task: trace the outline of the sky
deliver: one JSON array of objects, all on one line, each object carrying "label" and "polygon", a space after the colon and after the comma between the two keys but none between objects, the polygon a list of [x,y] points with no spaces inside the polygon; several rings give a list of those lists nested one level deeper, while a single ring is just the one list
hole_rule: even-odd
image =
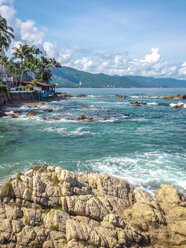
[{"label": "sky", "polygon": [[103,73],[111,75],[136,75],[158,77],[172,77],[182,79],[186,79],[186,0],[52,0],[0,0],[0,14],[8,20],[8,24],[14,28],[15,34],[15,39],[10,47],[17,46],[20,42],[39,47],[43,52],[43,54],[49,57],[55,57],[60,62],[62,66],[68,66],[76,69],[94,73]]}]

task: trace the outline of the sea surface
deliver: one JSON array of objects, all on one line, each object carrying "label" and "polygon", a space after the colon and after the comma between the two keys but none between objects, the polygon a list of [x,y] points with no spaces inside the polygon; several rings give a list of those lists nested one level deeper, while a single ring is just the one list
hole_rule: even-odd
[{"label": "sea surface", "polygon": [[[186,100],[173,99],[175,100],[163,99],[160,96],[180,94],[186,94],[186,89],[162,89],[158,88],[154,89],[133,89],[57,89],[61,92],[66,92],[70,94],[76,94],[83,93],[88,95],[84,98],[72,98],[48,103],[35,108],[37,116],[27,118],[26,114],[30,109],[25,106],[19,108],[20,117],[16,119],[6,117],[0,119],[0,183],[13,176],[18,172],[23,172],[33,166],[45,164],[59,166],[66,169],[78,172],[88,171],[91,172],[104,172],[127,180],[133,185],[147,190],[153,194],[155,189],[159,187],[161,183],[169,184],[186,193]],[[79,122],[76,119],[82,114],[93,118],[95,121],[91,123]],[[147,102],[147,104],[138,107],[132,106],[129,102],[134,100]],[[172,109],[170,104],[176,104],[183,103],[185,108]],[[126,99],[118,99],[112,95],[115,93],[126,96]],[[53,112],[47,113],[42,110],[49,107],[53,109]],[[91,108],[82,108],[82,105],[87,105]],[[42,117],[49,118],[43,121]],[[125,114],[131,115],[128,118]]]}]

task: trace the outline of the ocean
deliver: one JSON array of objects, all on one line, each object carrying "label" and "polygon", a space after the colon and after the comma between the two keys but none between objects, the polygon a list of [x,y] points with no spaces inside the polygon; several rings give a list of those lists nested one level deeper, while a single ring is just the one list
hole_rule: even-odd
[{"label": "ocean", "polygon": [[[186,194],[186,100],[170,99],[163,99],[159,96],[182,94],[186,94],[186,89],[170,89],[166,88],[144,89],[131,88],[129,89],[82,89],[58,89],[59,92],[66,92],[69,94],[77,94],[82,93],[88,96],[84,98],[71,98],[63,100],[51,102],[34,108],[38,116],[31,117],[27,117],[26,114],[30,109],[25,106],[19,108],[20,118],[14,119],[8,117],[0,118],[0,183],[2,183],[8,178],[15,176],[17,172],[23,172],[32,167],[44,164],[59,166],[66,169],[78,172],[88,171],[89,172],[102,172],[125,179],[133,185],[144,189],[153,194],[156,189],[163,183],[172,185],[182,192]],[[94,122],[86,123],[75,120],[81,115],[83,115],[94,118]],[[134,100],[146,102],[148,104],[137,107],[133,106],[128,102]],[[176,104],[183,103],[185,108],[171,108],[171,104]],[[113,96],[114,93],[128,97],[120,99]],[[46,108],[52,108],[53,112],[47,113],[43,111]],[[88,105],[90,108],[83,108],[82,105]],[[41,118],[46,116],[47,120]]]}]

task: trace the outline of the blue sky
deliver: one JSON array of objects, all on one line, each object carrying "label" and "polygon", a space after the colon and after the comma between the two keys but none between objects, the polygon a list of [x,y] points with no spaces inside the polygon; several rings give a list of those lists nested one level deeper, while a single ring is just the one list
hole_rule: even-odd
[{"label": "blue sky", "polygon": [[186,78],[186,0],[97,0],[57,0],[53,1],[45,0],[0,0],[0,13],[9,20],[10,25],[14,26],[16,37],[15,43],[26,42],[39,46],[47,56],[55,57],[63,65],[74,67],[74,68],[95,73],[101,73],[124,75],[128,74],[148,76]]}]

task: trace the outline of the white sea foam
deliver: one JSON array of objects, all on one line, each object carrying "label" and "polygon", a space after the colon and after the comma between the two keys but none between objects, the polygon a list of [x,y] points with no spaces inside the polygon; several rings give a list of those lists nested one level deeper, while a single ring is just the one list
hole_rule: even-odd
[{"label": "white sea foam", "polygon": [[70,130],[69,132],[69,130],[65,128],[49,127],[47,128],[45,128],[44,131],[52,132],[57,133],[63,136],[80,136],[88,134],[95,135],[99,133],[96,133],[85,130],[84,130],[85,128],[84,127],[80,127],[74,130]]},{"label": "white sea foam", "polygon": [[24,105],[19,108],[18,109],[18,110],[23,111],[28,111],[32,109],[33,108],[31,108],[27,106]]},{"label": "white sea foam", "polygon": [[151,102],[147,103],[147,105],[158,105],[160,103],[154,102]]},{"label": "white sea foam", "polygon": [[149,191],[152,195],[155,190],[151,190],[155,187],[159,187],[161,183],[165,183],[170,184],[174,186],[178,186],[182,192],[186,187],[186,183],[185,179],[186,177],[186,173],[184,169],[176,166],[177,162],[180,163],[180,160],[184,160],[185,158],[175,154],[171,154],[156,152],[151,152],[149,153],[142,153],[144,154],[137,153],[130,157],[126,156],[122,157],[109,157],[91,160],[86,161],[78,163],[78,170],[92,170],[95,172],[103,172],[115,176],[119,177],[128,181],[135,186],[140,187]]},{"label": "white sea foam", "polygon": [[178,107],[182,105],[183,105],[183,108],[186,108],[186,104],[182,103],[184,102],[179,102],[177,103],[171,103],[170,106],[173,107],[178,106]]},{"label": "white sea foam", "polygon": [[132,98],[142,98],[144,96],[135,95],[133,96],[129,96]]}]

